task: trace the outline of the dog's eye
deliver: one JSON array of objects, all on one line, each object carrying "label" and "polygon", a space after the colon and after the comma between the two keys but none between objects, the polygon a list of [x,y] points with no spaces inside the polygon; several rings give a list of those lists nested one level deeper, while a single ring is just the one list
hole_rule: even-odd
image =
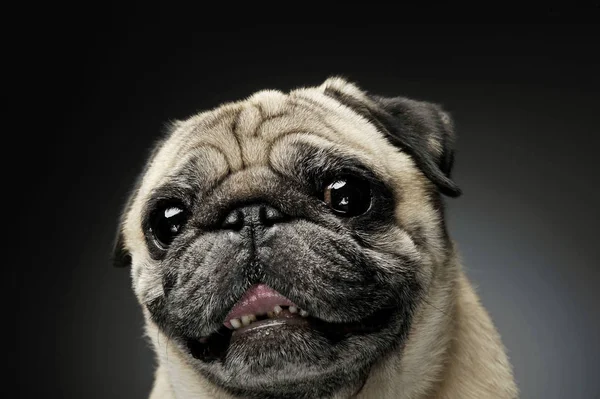
[{"label": "dog's eye", "polygon": [[323,200],[333,211],[341,215],[348,216],[356,216],[364,213],[370,208],[371,202],[371,189],[368,181],[354,177],[349,176],[334,179],[326,186],[323,195]]},{"label": "dog's eye", "polygon": [[182,205],[172,203],[160,206],[152,213],[150,223],[150,230],[156,242],[164,249],[166,249],[180,232],[187,218],[187,213]]}]

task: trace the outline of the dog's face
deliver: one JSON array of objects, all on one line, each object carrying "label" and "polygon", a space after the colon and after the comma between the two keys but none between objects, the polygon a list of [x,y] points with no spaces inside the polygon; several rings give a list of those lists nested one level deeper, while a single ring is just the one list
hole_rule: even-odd
[{"label": "dog's face", "polygon": [[340,78],[330,79],[319,87],[300,89],[287,94],[273,91],[260,92],[245,101],[229,104],[175,124],[169,136],[158,145],[125,211],[116,249],[116,263],[132,265],[133,286],[149,323],[155,325],[197,373],[231,393],[247,397],[322,397],[344,389],[357,391],[376,362],[395,349],[401,349],[419,303],[425,299],[435,266],[443,263],[449,246],[444,224],[440,193],[456,197],[460,192],[449,177],[452,161],[452,128],[448,116],[435,105],[401,98],[388,99],[372,96]]}]

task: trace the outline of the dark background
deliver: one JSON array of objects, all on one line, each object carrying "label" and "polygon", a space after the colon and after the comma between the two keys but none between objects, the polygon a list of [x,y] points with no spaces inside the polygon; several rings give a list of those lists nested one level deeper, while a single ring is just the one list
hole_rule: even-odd
[{"label": "dark background", "polygon": [[286,90],[299,86],[320,84],[328,75],[342,74],[372,93],[407,96],[441,103],[454,117],[459,138],[454,176],[465,195],[449,201],[449,228],[460,249],[467,269],[506,344],[523,398],[585,398],[600,397],[599,239],[600,195],[598,168],[600,70],[598,28],[593,25],[319,25],[238,26],[230,31],[182,32],[178,24],[141,24],[128,14],[119,18],[56,24],[38,31],[35,39],[19,49],[26,62],[27,87],[19,130],[10,136],[16,149],[22,149],[17,177],[11,184],[10,199],[25,198],[24,210],[14,201],[4,208],[8,217],[17,216],[25,231],[10,254],[17,255],[11,271],[11,310],[15,308],[15,344],[8,342],[19,397],[106,398],[142,398],[148,395],[153,379],[154,358],[142,336],[143,319],[130,286],[129,270],[111,268],[109,256],[120,210],[153,142],[160,136],[165,123],[266,88]]}]

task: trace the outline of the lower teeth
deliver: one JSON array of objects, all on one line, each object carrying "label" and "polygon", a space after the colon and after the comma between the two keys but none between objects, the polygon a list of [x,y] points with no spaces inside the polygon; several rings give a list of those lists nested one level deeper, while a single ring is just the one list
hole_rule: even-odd
[{"label": "lower teeth", "polygon": [[282,314],[282,312],[286,311],[291,314],[298,314],[302,317],[307,317],[309,313],[294,306],[284,307],[278,305],[274,307],[273,311],[269,311],[266,315],[246,315],[239,319],[232,319],[229,321],[234,330],[247,326],[256,321],[264,320],[268,318],[273,319]]}]

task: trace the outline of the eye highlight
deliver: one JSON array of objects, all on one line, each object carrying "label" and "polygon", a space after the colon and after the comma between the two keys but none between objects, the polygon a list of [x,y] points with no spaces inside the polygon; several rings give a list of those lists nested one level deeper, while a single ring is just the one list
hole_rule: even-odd
[{"label": "eye highlight", "polygon": [[370,209],[372,196],[370,183],[367,180],[351,176],[342,176],[331,180],[326,186],[323,192],[323,201],[336,213],[343,216],[357,216],[362,214]]},{"label": "eye highlight", "polygon": [[167,249],[174,239],[181,231],[188,217],[187,211],[182,204],[175,202],[168,202],[158,205],[150,216],[149,225],[149,229],[157,245],[163,249]]}]

